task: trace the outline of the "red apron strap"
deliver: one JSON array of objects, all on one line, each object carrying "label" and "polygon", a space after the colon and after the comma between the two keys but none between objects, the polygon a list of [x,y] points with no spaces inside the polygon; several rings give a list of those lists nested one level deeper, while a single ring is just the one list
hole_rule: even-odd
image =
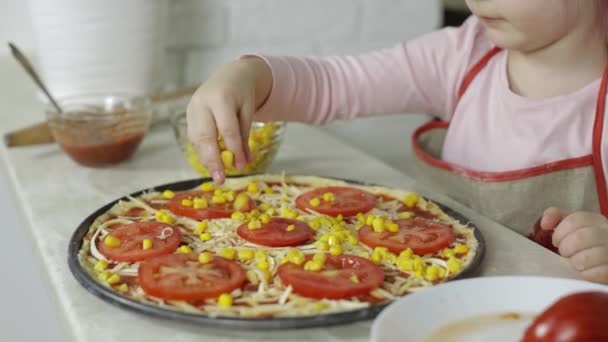
[{"label": "red apron strap", "polygon": [[603,215],[608,217],[608,193],[602,158],[602,140],[605,114],[606,110],[606,98],[608,95],[608,66],[607,66],[603,76],[598,96],[596,112],[593,133],[593,161],[596,186],[599,202],[600,210]]},{"label": "red apron strap", "polygon": [[458,93],[457,102],[459,101],[475,78],[495,55],[502,50],[496,46],[489,51],[468,71],[463,80],[459,89]]}]

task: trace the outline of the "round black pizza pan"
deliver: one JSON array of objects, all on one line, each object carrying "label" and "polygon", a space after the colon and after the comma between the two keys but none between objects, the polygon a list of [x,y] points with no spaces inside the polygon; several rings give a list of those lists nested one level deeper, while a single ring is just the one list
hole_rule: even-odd
[{"label": "round black pizza pan", "polygon": [[[208,315],[182,312],[136,301],[113,291],[107,287],[102,285],[85,270],[79,261],[78,255],[84,238],[95,219],[106,212],[120,200],[125,200],[126,196],[109,203],[100,208],[87,217],[78,227],[71,237],[68,250],[68,264],[71,272],[78,282],[90,293],[113,305],[149,316],[183,322],[208,325],[222,328],[260,330],[277,329],[295,329],[347,324],[374,318],[386,307],[392,303],[382,304],[340,313],[321,314],[312,316],[298,317],[256,318],[242,318],[223,316],[212,317]],[[477,254],[467,268],[453,279],[461,279],[476,276],[480,269],[486,250],[485,240],[479,229],[463,215],[439,203],[434,202],[447,214],[474,229],[475,236],[479,243]],[[129,195],[135,197],[147,191],[162,191],[167,190],[180,191],[192,189],[204,182],[212,180],[207,178],[199,178],[166,184],[147,189]],[[323,177],[345,181],[352,184],[373,186],[374,184],[332,177]]]}]

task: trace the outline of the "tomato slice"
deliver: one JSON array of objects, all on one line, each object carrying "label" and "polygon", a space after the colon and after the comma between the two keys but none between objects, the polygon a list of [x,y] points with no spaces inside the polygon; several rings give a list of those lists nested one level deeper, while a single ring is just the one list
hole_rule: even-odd
[{"label": "tomato slice", "polygon": [[228,293],[242,286],[245,280],[245,271],[238,263],[215,256],[211,262],[203,264],[199,262],[196,253],[172,254],[146,260],[139,266],[138,277],[142,289],[149,295],[163,299],[192,301],[218,297],[223,293]]},{"label": "tomato slice", "polygon": [[[303,211],[308,211],[309,209],[322,214],[335,217],[339,215],[346,217],[354,216],[359,213],[366,213],[375,207],[377,199],[374,195],[365,191],[354,188],[333,186],[314,189],[300,195],[296,198],[296,207]],[[322,198],[325,193],[332,193],[335,198],[331,201],[327,201]],[[318,206],[311,205],[310,201],[315,198],[321,200]]]},{"label": "tomato slice", "polygon": [[[360,257],[349,255],[345,255],[335,256],[327,254],[324,269],[320,271],[310,271],[304,270],[303,264],[299,265],[289,262],[279,266],[277,273],[284,284],[292,286],[294,292],[305,297],[320,299],[342,299],[367,294],[381,285],[384,280],[384,272],[376,265],[370,261]],[[311,259],[310,255],[307,259]]]},{"label": "tomato slice", "polygon": [[[194,191],[178,193],[169,201],[168,208],[172,213],[198,220],[222,218],[229,218],[234,211],[236,211],[232,202],[228,202],[219,204],[210,202],[213,196],[213,192]],[[182,205],[182,200],[195,198],[195,197],[208,199],[208,207],[204,209],[195,209],[195,208]],[[244,212],[249,212],[255,208],[255,201],[249,197],[247,206],[241,211]]]},{"label": "tomato slice", "polygon": [[[261,228],[252,230],[248,228],[248,223],[242,224],[237,230],[237,234],[244,239],[253,243],[265,246],[276,247],[296,246],[308,242],[313,236],[314,232],[306,223],[298,220],[283,218],[272,218],[269,223],[263,225]],[[286,230],[289,225],[294,225],[295,229],[291,231]]]},{"label": "tomato slice", "polygon": [[[108,234],[120,240],[120,245],[116,247],[108,247],[103,241],[99,241],[97,247],[100,252],[106,257],[112,260],[126,262],[133,262],[145,260],[154,257],[171,253],[177,248],[181,241],[182,235],[178,229],[173,226],[167,224],[156,222],[137,222],[119,226]],[[149,238],[152,242],[151,248],[144,250],[142,241]]]},{"label": "tomato slice", "polygon": [[392,252],[397,254],[409,247],[416,255],[424,255],[436,252],[450,245],[455,240],[453,228],[445,224],[420,218],[414,218],[412,219],[403,219],[393,221],[399,225],[399,231],[394,233],[386,231],[379,233],[374,231],[372,227],[366,225],[359,230],[358,235],[361,242],[370,247],[385,247]]}]

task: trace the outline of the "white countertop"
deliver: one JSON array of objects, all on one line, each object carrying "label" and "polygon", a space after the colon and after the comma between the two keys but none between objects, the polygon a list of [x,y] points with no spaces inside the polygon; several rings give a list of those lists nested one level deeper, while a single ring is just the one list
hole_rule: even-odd
[{"label": "white countertop", "polygon": [[[57,299],[54,303],[57,315],[66,319],[68,333],[78,341],[241,341],[368,341],[371,321],[338,327],[285,331],[270,331],[260,332],[223,330],[215,328],[189,325],[154,319],[119,309],[104,302],[85,291],[73,278],[66,263],[68,241],[76,226],[90,213],[106,203],[131,192],[156,185],[195,177],[194,173],[188,169],[168,128],[160,128],[148,134],[133,160],[113,168],[103,169],[82,168],[70,160],[54,145],[13,149],[9,150],[2,146],[0,151],[17,194],[17,200],[25,213],[25,220],[30,230],[29,243],[47,274],[39,286],[51,288]],[[343,177],[405,188],[415,187],[413,180],[403,173],[341,142],[318,129],[302,125],[290,124],[277,158],[270,171]],[[565,277],[577,277],[564,260],[514,233],[441,196],[430,196],[467,216],[483,231],[489,248],[481,275],[541,275]],[[39,105],[33,102],[34,97],[33,88],[15,65],[0,62],[0,74],[5,75],[0,85],[0,127],[5,131],[31,123],[42,117]]]}]

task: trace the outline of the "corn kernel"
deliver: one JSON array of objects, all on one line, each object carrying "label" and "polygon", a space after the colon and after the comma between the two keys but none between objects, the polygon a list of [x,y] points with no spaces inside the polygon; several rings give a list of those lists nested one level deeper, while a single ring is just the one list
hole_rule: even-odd
[{"label": "corn kernel", "polygon": [[383,258],[382,254],[381,254],[376,251],[374,251],[371,255],[371,256],[370,260],[376,264],[378,264],[382,262]]},{"label": "corn kernel", "polygon": [[295,219],[299,221],[306,222],[306,218],[304,216],[300,215],[295,218]]},{"label": "corn kernel", "polygon": [[181,204],[183,206],[188,207],[192,207],[193,205],[193,204],[192,200],[188,199],[182,199]]},{"label": "corn kernel", "polygon": [[407,207],[411,208],[415,206],[419,199],[419,197],[417,193],[411,192],[413,193],[409,193],[404,199],[403,202]]},{"label": "corn kernel", "polygon": [[177,253],[188,254],[188,253],[192,253],[192,249],[187,245],[183,245],[177,249]]},{"label": "corn kernel", "polygon": [[172,216],[168,215],[164,215],[161,220],[160,222],[167,224],[173,224],[174,222],[174,218]]},{"label": "corn kernel", "polygon": [[261,203],[258,207],[258,208],[261,212],[265,212],[269,209],[271,208],[270,204],[266,203]]},{"label": "corn kernel", "polygon": [[269,270],[270,265],[269,264],[267,261],[259,261],[256,265],[257,268],[261,270]]},{"label": "corn kernel", "polygon": [[119,275],[117,274],[112,274],[107,280],[108,284],[113,285],[117,284],[119,283],[121,279]]},{"label": "corn kernel", "polygon": [[333,236],[330,234],[322,234],[319,239],[319,241],[328,242],[330,236]]},{"label": "corn kernel", "polygon": [[335,195],[333,193],[329,192],[323,194],[323,200],[327,202],[330,202],[335,201]]},{"label": "corn kernel", "polygon": [[258,261],[262,261],[266,260],[268,256],[265,250],[256,250],[255,253],[255,259]]},{"label": "corn kernel", "polygon": [[253,250],[239,250],[237,254],[239,260],[243,262],[246,261],[252,260],[254,258],[254,254]]},{"label": "corn kernel", "polygon": [[259,190],[258,184],[254,182],[250,182],[247,186],[247,192],[248,192],[253,194],[258,192]]},{"label": "corn kernel", "polygon": [[237,195],[234,201],[234,208],[238,211],[245,211],[247,208],[249,204],[249,196],[243,193]]},{"label": "corn kernel", "polygon": [[316,230],[320,229],[321,225],[319,221],[312,219],[314,220],[308,223],[308,224],[311,229]]},{"label": "corn kernel", "polygon": [[335,256],[340,255],[343,253],[343,249],[341,245],[333,245],[335,246],[330,246],[329,251],[330,254]]},{"label": "corn kernel", "polygon": [[448,270],[452,273],[454,273],[459,272],[462,266],[461,261],[453,257],[452,257],[448,259],[447,264]]},{"label": "corn kernel", "polygon": [[372,223],[374,231],[379,233],[383,232],[385,228],[384,221],[382,218],[375,218]]},{"label": "corn kernel", "polygon": [[229,202],[233,202],[235,199],[235,195],[234,191],[227,191],[229,192],[225,192],[222,196]]},{"label": "corn kernel", "polygon": [[231,260],[233,260],[234,259],[236,255],[236,251],[234,248],[230,247],[225,247],[227,248],[222,248],[219,253],[221,257]]},{"label": "corn kernel", "polygon": [[383,261],[390,264],[395,264],[398,257],[394,254],[390,252],[383,256]]},{"label": "corn kernel", "polygon": [[358,231],[365,225],[361,223],[357,223],[354,227],[355,231]]},{"label": "corn kernel", "polygon": [[411,212],[406,211],[399,213],[399,217],[402,219],[409,219],[413,217],[415,215]]},{"label": "corn kernel", "polygon": [[142,242],[142,248],[143,250],[147,250],[151,248],[153,243],[151,239],[144,239]]},{"label": "corn kernel", "polygon": [[111,235],[109,235],[104,239],[104,243],[107,247],[114,248],[119,247],[121,243],[120,239],[117,238]]},{"label": "corn kernel", "polygon": [[356,217],[358,221],[358,223],[363,224],[365,224],[366,220],[365,214],[364,216],[362,213],[358,213],[356,216]]},{"label": "corn kernel", "polygon": [[127,284],[125,283],[121,284],[121,285],[117,287],[117,289],[120,293],[124,293],[128,292],[129,288]]},{"label": "corn kernel", "polygon": [[359,277],[355,274],[353,274],[348,278],[352,281],[350,282],[356,283],[360,283]]},{"label": "corn kernel", "polygon": [[407,248],[400,253],[399,257],[407,258],[411,258],[413,254],[413,251],[409,248]]},{"label": "corn kernel", "polygon": [[225,204],[227,202],[225,198],[222,196],[213,195],[212,199],[211,197],[211,202],[214,204]]},{"label": "corn kernel", "polygon": [[380,256],[384,257],[388,252],[388,248],[384,247],[375,247],[374,250],[374,252],[379,254]]},{"label": "corn kernel", "polygon": [[397,261],[397,265],[399,268],[401,270],[405,272],[410,272],[414,269],[413,262],[411,259],[408,259],[399,257]]},{"label": "corn kernel", "polygon": [[304,269],[308,271],[319,271],[323,269],[323,263],[317,261],[311,260],[310,260],[306,262],[304,266]]},{"label": "corn kernel", "polygon": [[322,311],[327,309],[331,306],[327,303],[323,302],[316,302],[314,305],[314,309],[317,311]]},{"label": "corn kernel", "polygon": [[263,224],[267,224],[269,223],[271,219],[270,215],[269,215],[265,213],[259,216],[260,220]]},{"label": "corn kernel", "polygon": [[420,270],[424,270],[425,266],[425,264],[423,260],[419,257],[415,257],[417,258],[413,259],[413,264],[414,268],[416,271]]},{"label": "corn kernel", "polygon": [[156,210],[155,216],[155,220],[159,222],[161,222],[163,217],[166,214],[161,210],[157,211]]},{"label": "corn kernel", "polygon": [[286,231],[289,232],[295,231],[296,228],[295,225],[291,224],[286,227]]},{"label": "corn kernel", "polygon": [[170,190],[166,190],[162,192],[162,197],[166,199],[172,199],[175,195],[176,194],[172,191]]},{"label": "corn kernel", "polygon": [[359,240],[355,237],[351,235],[349,237],[348,235],[347,241],[350,245],[354,246],[358,244]]},{"label": "corn kernel", "polygon": [[398,224],[393,222],[389,222],[386,227],[389,232],[395,233],[399,231],[399,226]]},{"label": "corn kernel", "polygon": [[375,216],[371,214],[367,216],[365,224],[371,227],[375,219]]},{"label": "corn kernel", "polygon": [[320,250],[325,251],[329,250],[329,246],[328,242],[324,241],[316,241],[315,243],[315,247]]},{"label": "corn kernel", "polygon": [[218,304],[220,307],[227,308],[231,307],[233,303],[233,299],[231,295],[227,293],[222,293],[218,298]]},{"label": "corn kernel", "polygon": [[338,214],[335,219],[339,222],[342,223],[343,221],[343,216],[342,214]]},{"label": "corn kernel", "polygon": [[443,256],[450,258],[455,256],[455,251],[449,248],[444,248],[443,252]]},{"label": "corn kernel", "polygon": [[203,264],[209,263],[209,262],[213,261],[214,258],[212,253],[208,252],[201,252],[198,257],[198,261]]},{"label": "corn kernel", "polygon": [[325,262],[327,258],[326,254],[322,253],[317,253],[313,256],[312,260],[315,261],[322,263],[324,263]]},{"label": "corn kernel", "polygon": [[287,218],[294,219],[298,216],[298,213],[295,211],[288,208],[284,208],[282,217],[283,216]]},{"label": "corn kernel", "polygon": [[426,280],[431,282],[437,280],[439,276],[439,268],[435,266],[431,266],[426,269],[425,278]]},{"label": "corn kernel", "polygon": [[245,215],[241,212],[240,212],[236,211],[238,212],[233,212],[231,215],[231,219],[238,221],[244,221],[245,219]]},{"label": "corn kernel", "polygon": [[446,275],[446,270],[443,268],[439,268],[439,276],[440,278],[444,278]]},{"label": "corn kernel", "polygon": [[309,204],[314,207],[318,207],[321,203],[320,199],[315,197],[316,198],[314,198],[310,200],[309,199]]},{"label": "corn kernel", "polygon": [[94,266],[95,271],[96,271],[100,272],[105,270],[108,268],[108,264],[106,260],[99,260]]},{"label": "corn kernel", "polygon": [[460,254],[464,254],[468,253],[469,249],[469,247],[465,245],[461,244],[457,244],[453,249],[455,253]]},{"label": "corn kernel", "polygon": [[194,233],[198,235],[199,235],[206,231],[208,227],[208,221],[204,220],[205,221],[201,221],[194,230]]},{"label": "corn kernel", "polygon": [[208,241],[212,239],[212,235],[208,232],[205,232],[199,235],[199,239],[204,242]]},{"label": "corn kernel", "polygon": [[222,189],[220,188],[218,188],[214,190],[213,193],[216,196],[223,196],[224,193]]},{"label": "corn kernel", "polygon": [[204,182],[200,187],[203,192],[210,192],[214,190],[214,186],[213,183],[209,182]]},{"label": "corn kernel", "polygon": [[257,274],[258,273],[253,270],[248,270],[246,273],[246,277],[249,282],[255,285],[256,285],[259,283],[259,279]]},{"label": "corn kernel", "polygon": [[339,235],[332,234],[330,235],[329,236],[327,242],[330,246],[338,245],[342,242],[340,237],[339,236]]},{"label": "corn kernel", "polygon": [[110,272],[106,271],[99,273],[97,277],[100,281],[107,281],[107,280],[112,274]]},{"label": "corn kernel", "polygon": [[193,208],[196,209],[206,209],[208,206],[208,200],[205,198],[194,198],[193,201]]},{"label": "corn kernel", "polygon": [[273,191],[272,187],[269,186],[265,188],[264,191],[265,194],[273,194],[274,191]]},{"label": "corn kernel", "polygon": [[272,208],[270,208],[266,210],[266,214],[270,215],[271,217],[276,215],[277,214],[277,210],[276,209],[271,207]]},{"label": "corn kernel", "polygon": [[249,230],[253,230],[262,228],[262,222],[261,224],[260,220],[251,220],[248,224],[248,228]]},{"label": "corn kernel", "polygon": [[416,270],[414,273],[414,277],[418,278],[422,278],[423,274],[423,271],[421,270]]},{"label": "corn kernel", "polygon": [[288,262],[289,261],[295,264],[300,265],[305,262],[305,256],[302,254],[298,255],[295,255],[288,258]]}]

